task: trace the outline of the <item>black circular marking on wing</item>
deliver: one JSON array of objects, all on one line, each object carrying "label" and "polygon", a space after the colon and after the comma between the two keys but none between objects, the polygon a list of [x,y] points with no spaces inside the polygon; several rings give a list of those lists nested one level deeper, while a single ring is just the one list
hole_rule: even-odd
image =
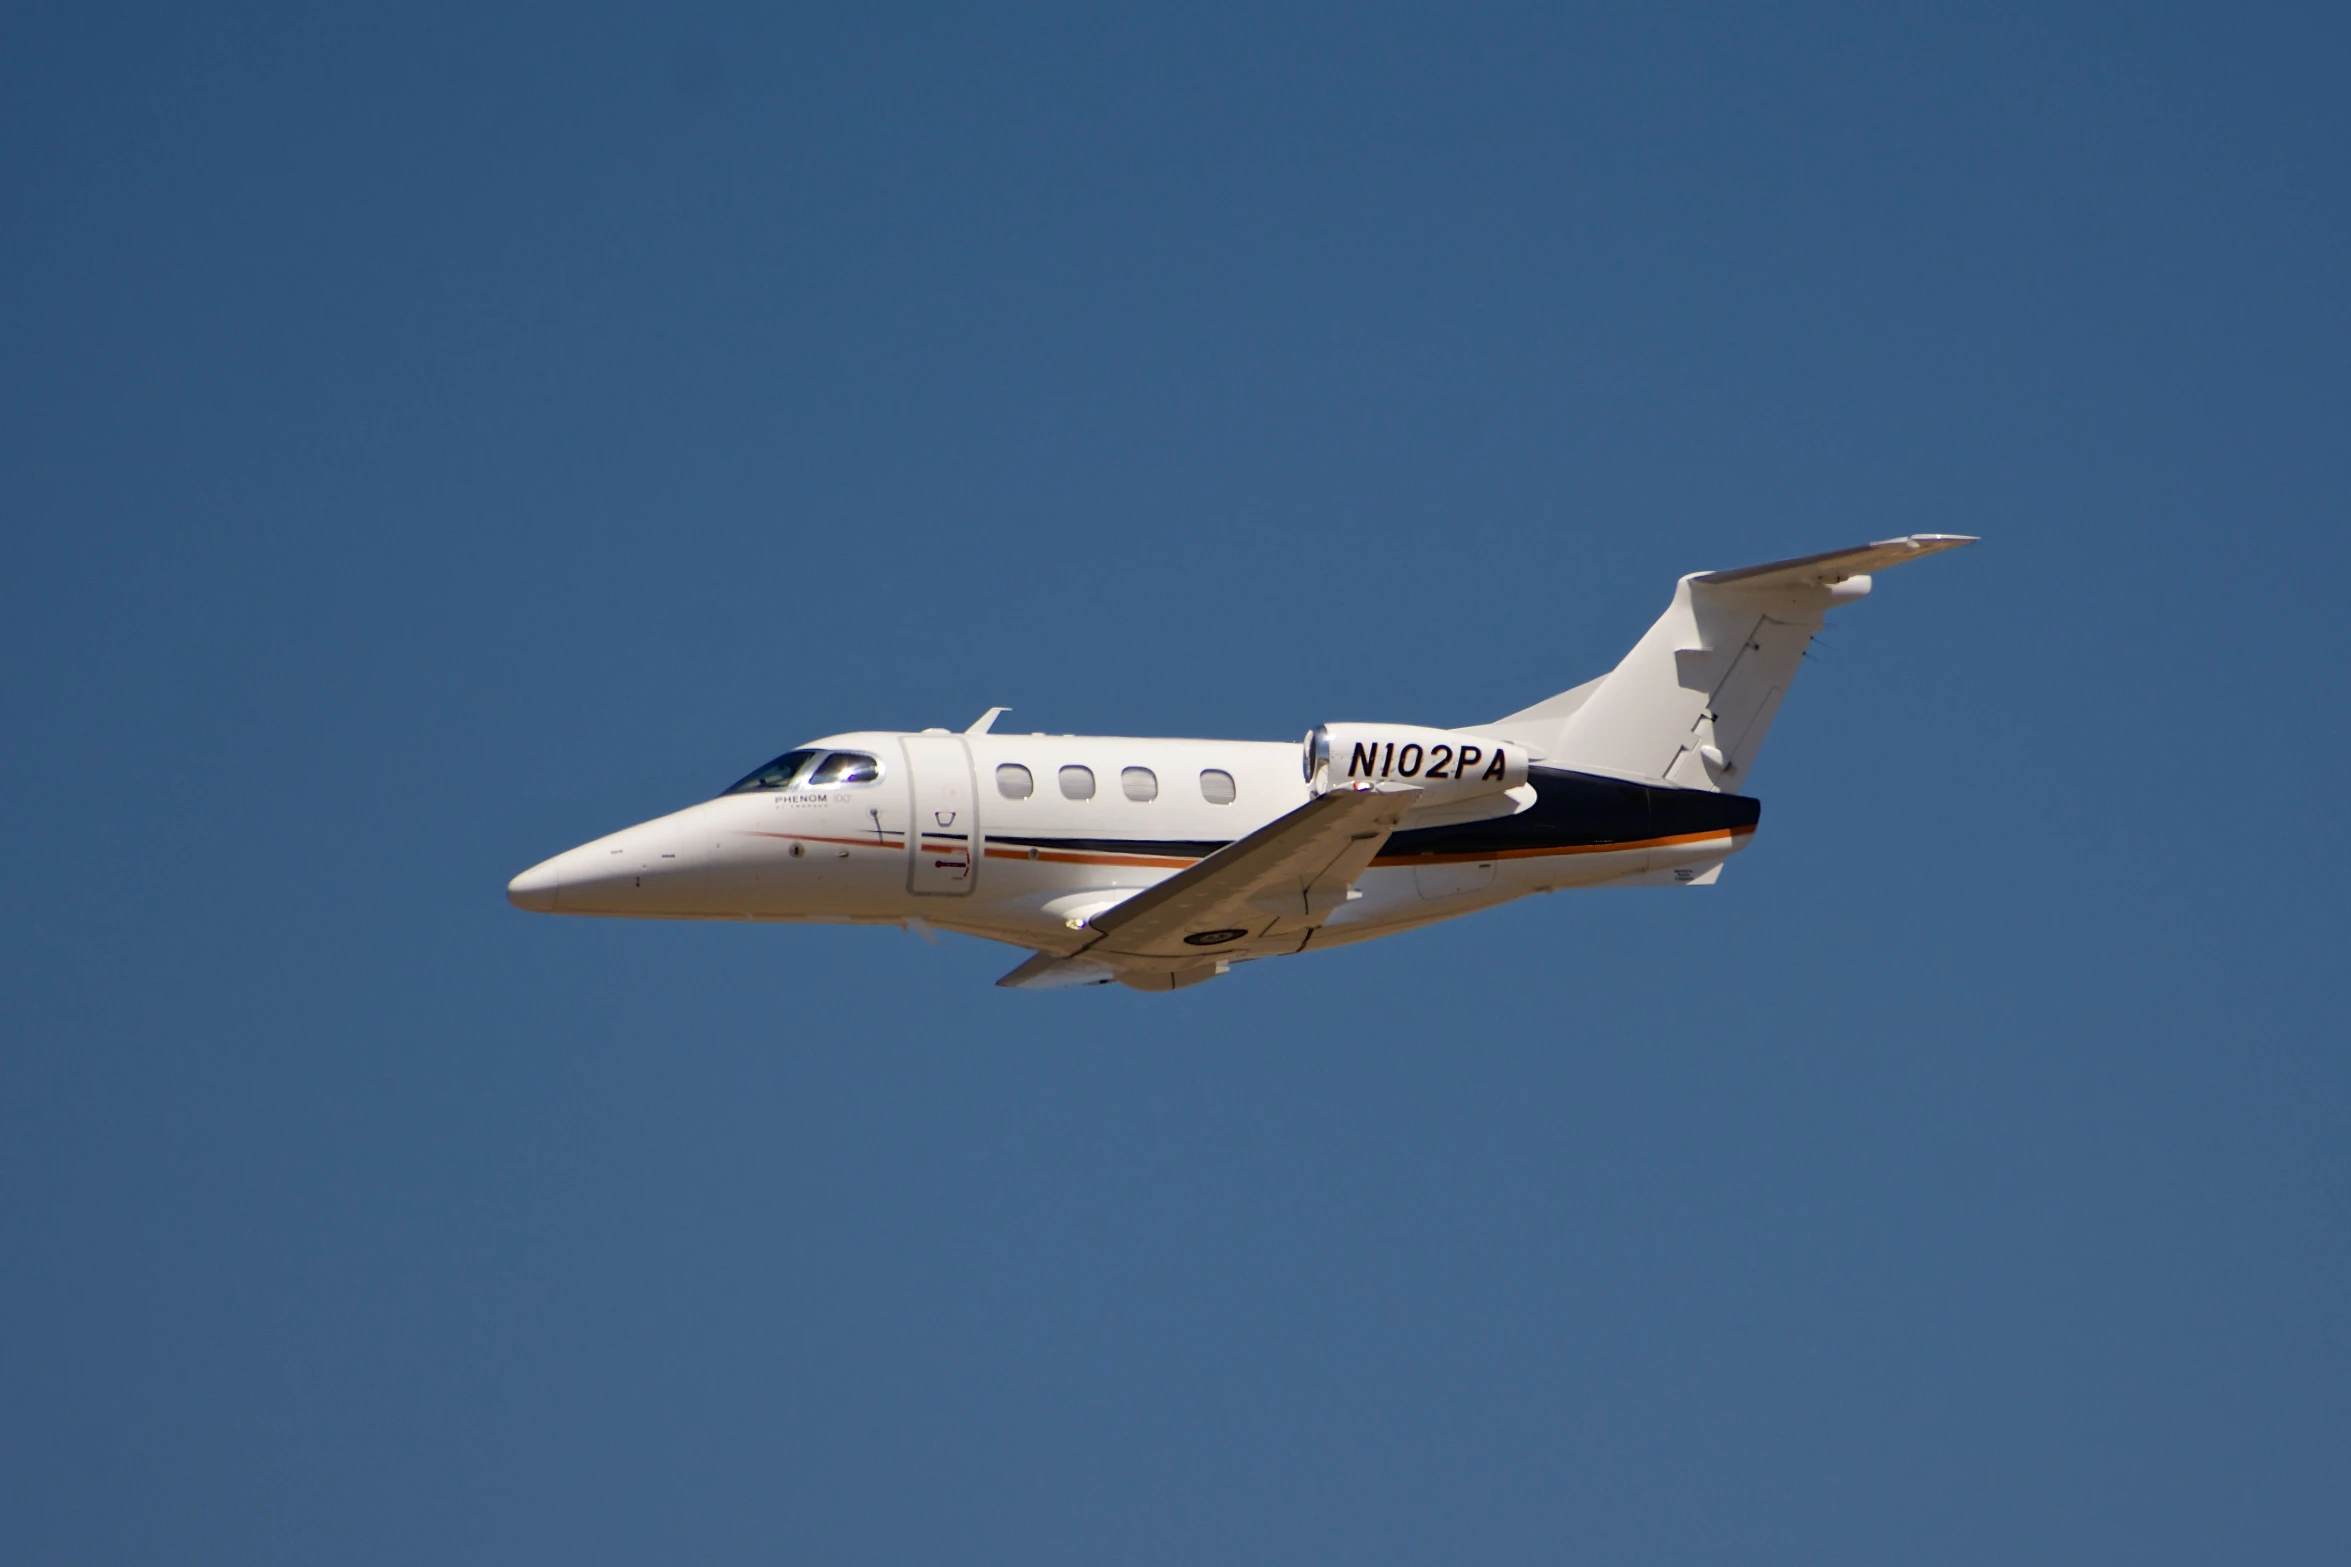
[{"label": "black circular marking on wing", "polygon": [[1182,938],[1187,945],[1208,946],[1220,945],[1246,937],[1250,933],[1243,929],[1224,929],[1193,933]]}]

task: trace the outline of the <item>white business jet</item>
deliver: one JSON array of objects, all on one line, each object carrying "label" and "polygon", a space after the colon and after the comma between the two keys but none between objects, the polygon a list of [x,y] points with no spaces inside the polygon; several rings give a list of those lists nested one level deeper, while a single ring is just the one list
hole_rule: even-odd
[{"label": "white business jet", "polygon": [[1959,535],[1914,535],[1843,551],[1682,578],[1668,610],[1610,673],[1492,722],[1451,729],[1333,722],[1292,743],[995,733],[996,707],[961,733],[872,731],[830,735],[790,750],[710,800],[566,851],[512,879],[510,901],[533,912],[653,918],[884,924],[967,933],[1034,952],[998,983],[1023,990],[1118,982],[1142,990],[1176,989],[1224,974],[1232,963],[1383,937],[1536,893],[1571,887],[1708,885],[1755,831],[1761,804],[1742,791],[1764,736],[1826,611],[1870,592],[1870,572],[1975,541]]}]

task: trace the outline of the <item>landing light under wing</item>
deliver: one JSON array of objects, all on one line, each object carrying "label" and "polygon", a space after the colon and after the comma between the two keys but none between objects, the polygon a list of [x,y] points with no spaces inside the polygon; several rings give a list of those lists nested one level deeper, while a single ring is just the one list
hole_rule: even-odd
[{"label": "landing light under wing", "polygon": [[1172,988],[1213,976],[1229,960],[1297,952],[1350,893],[1350,887],[1377,854],[1420,791],[1409,786],[1357,784],[1332,790],[1088,921],[1094,938],[1073,957],[1040,954],[998,982],[1011,988],[1041,988],[1113,977],[1142,989]]}]

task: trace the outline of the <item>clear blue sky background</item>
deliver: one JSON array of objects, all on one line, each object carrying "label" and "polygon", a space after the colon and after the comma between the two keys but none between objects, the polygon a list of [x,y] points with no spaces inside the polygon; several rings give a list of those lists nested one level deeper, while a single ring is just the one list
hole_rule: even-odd
[{"label": "clear blue sky background", "polygon": [[[2341,1017],[2351,329],[2351,32],[2335,6],[1474,9],[235,8],[219,13],[17,6],[0,25],[0,674],[12,891],[0,920],[0,1556],[27,1562],[2342,1562],[2351,1552],[2351,1074]],[[507,907],[505,878],[569,844],[703,797],[795,740],[853,726],[961,725],[995,702],[1023,729],[1293,737],[1323,719],[1475,722],[1602,672],[1662,608],[1675,575],[1919,530],[1981,532],[1981,547],[1889,574],[1819,647],[1758,772],[1765,830],[1714,891],[1565,895],[1161,997],[993,991],[1017,952],[889,932],[553,921]]]}]

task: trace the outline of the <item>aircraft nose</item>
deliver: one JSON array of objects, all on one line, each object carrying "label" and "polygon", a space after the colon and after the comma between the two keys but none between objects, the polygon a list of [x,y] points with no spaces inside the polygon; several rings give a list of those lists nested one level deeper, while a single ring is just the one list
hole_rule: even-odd
[{"label": "aircraft nose", "polygon": [[534,912],[555,912],[556,896],[560,881],[555,861],[551,860],[528,869],[512,879],[506,888],[509,901],[519,908]]}]

